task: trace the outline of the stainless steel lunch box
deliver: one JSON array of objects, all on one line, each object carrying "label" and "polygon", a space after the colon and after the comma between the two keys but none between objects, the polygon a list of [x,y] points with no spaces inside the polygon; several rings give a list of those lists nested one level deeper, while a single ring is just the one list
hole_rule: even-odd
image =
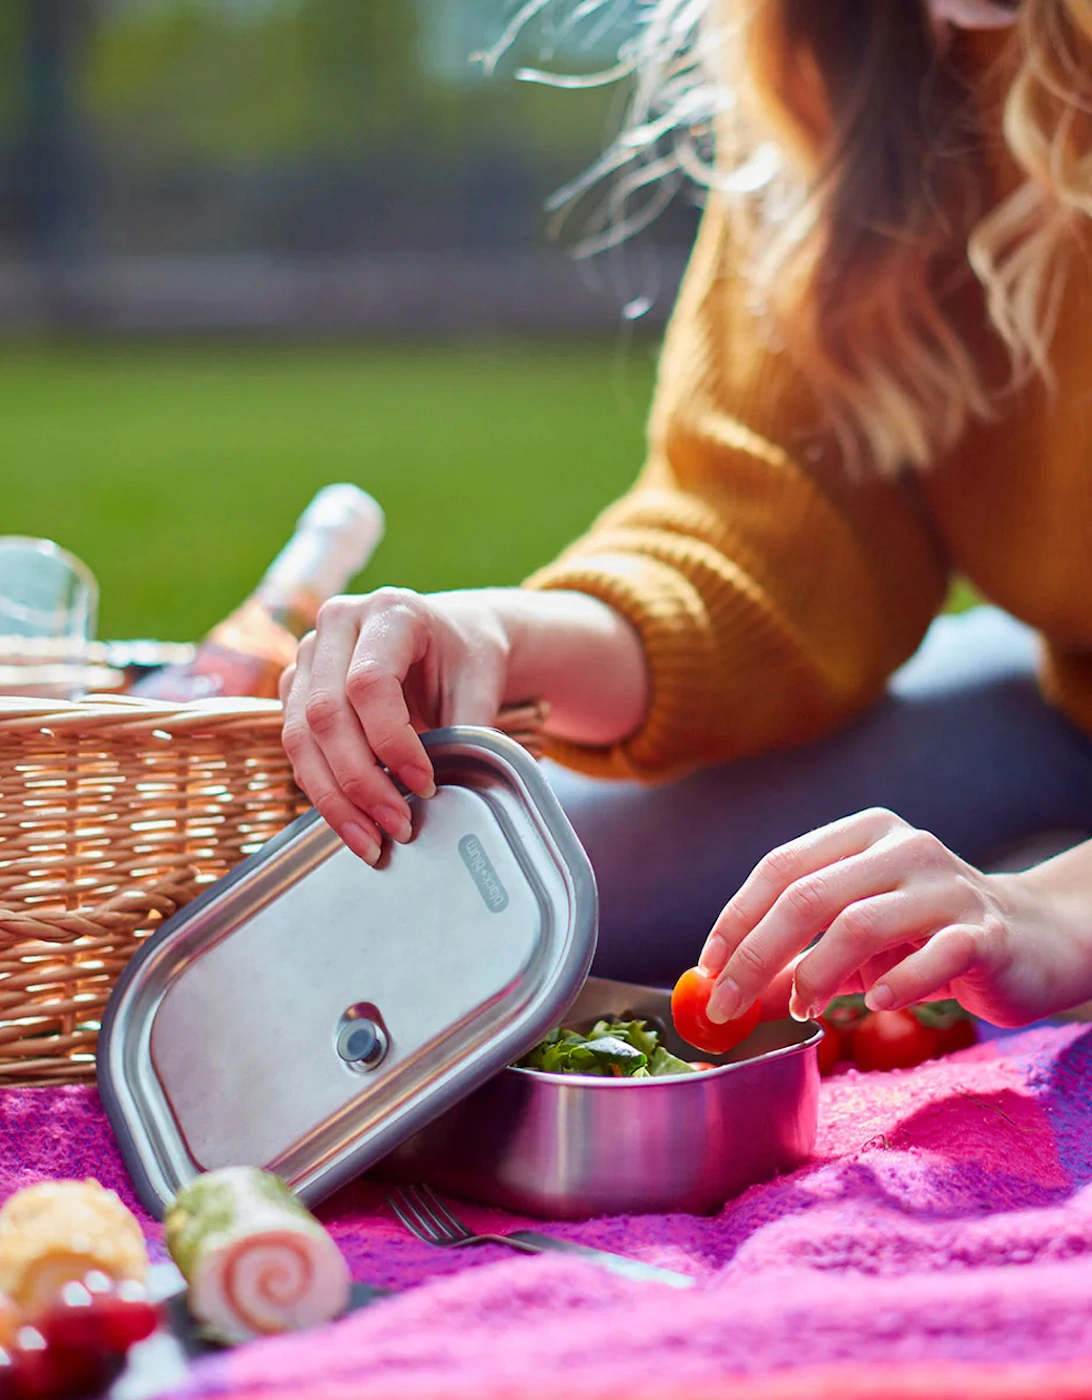
[{"label": "stainless steel lunch box", "polygon": [[[554,1219],[577,1219],[612,1213],[712,1212],[749,1186],[804,1163],[812,1152],[816,1136],[819,1080],[817,1049],[823,1033],[816,1024],[787,1021],[764,1023],[732,1054],[713,1059],[718,1068],[684,1076],[639,1080],[546,1074],[511,1066],[408,1141],[378,1167],[381,1175],[426,1182],[470,1200]],[[710,1060],[673,1033],[668,992],[591,978],[564,1022],[580,1030],[602,1017],[643,1017],[656,1025],[668,1049],[686,1059]]]},{"label": "stainless steel lunch box", "polygon": [[421,1177],[466,1196],[546,1215],[665,1209],[709,1210],[751,1182],[801,1161],[814,1139],[819,1029],[785,1025],[756,1031],[746,1061],[707,1074],[652,1081],[578,1081],[507,1068],[555,1025],[625,1008],[666,1018],[665,994],[586,981],[596,939],[596,892],[589,861],[535,763],[518,745],[491,730],[452,729],[425,736],[440,790],[429,802],[413,800],[415,839],[388,851],[377,870],[356,859],[314,812],[304,817],[167,923],[138,953],[120,979],[108,1006],[99,1042],[98,1073],[103,1100],[138,1192],[150,1210],[160,1214],[181,1185],[203,1171],[227,1164],[257,1164],[277,1173],[312,1205],[366,1170]]}]

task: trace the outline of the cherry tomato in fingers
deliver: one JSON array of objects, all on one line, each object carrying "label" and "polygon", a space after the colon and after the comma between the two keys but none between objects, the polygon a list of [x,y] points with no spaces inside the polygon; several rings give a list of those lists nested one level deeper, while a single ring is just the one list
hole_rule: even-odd
[{"label": "cherry tomato in fingers", "polygon": [[881,1071],[913,1067],[935,1056],[938,1044],[938,1033],[932,1028],[925,1025],[908,1009],[869,1013],[853,1032],[853,1062],[861,1071]]},{"label": "cherry tomato in fingers", "polygon": [[715,1023],[708,1018],[708,1005],[716,979],[697,968],[691,968],[682,974],[675,986],[671,1000],[672,1016],[676,1031],[685,1042],[708,1054],[722,1055],[735,1048],[753,1031],[759,1020],[760,1004],[757,1000],[743,1015],[725,1023]]},{"label": "cherry tomato in fingers", "polygon": [[824,1031],[824,1036],[818,1047],[818,1059],[820,1074],[824,1077],[831,1075],[843,1058],[839,1034],[837,1030],[825,1017],[821,1017],[819,1022]]}]

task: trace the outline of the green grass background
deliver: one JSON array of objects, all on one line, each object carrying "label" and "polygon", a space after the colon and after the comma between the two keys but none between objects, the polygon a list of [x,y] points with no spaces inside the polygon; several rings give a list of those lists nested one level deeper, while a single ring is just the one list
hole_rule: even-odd
[{"label": "green grass background", "polygon": [[514,582],[552,555],[632,480],[642,457],[644,421],[654,378],[655,345],[637,341],[609,344],[308,346],[10,345],[0,350],[0,532],[47,536],[70,548],[92,567],[101,585],[100,636],[185,639],[201,634],[249,591],[316,489],[332,481],[354,481],[375,494],[388,514],[388,537],[361,584],[394,583],[424,589]]},{"label": "green grass background", "polygon": [[635,344],[323,347],[10,346],[0,350],[0,531],[55,538],[90,564],[101,584],[100,636],[182,638],[199,635],[249,591],[315,491],[332,481],[354,481],[375,495],[387,513],[387,539],[361,581],[366,587],[392,583],[423,589],[514,582],[548,559],[631,480],[640,465],[644,422],[654,374],[654,346]]}]

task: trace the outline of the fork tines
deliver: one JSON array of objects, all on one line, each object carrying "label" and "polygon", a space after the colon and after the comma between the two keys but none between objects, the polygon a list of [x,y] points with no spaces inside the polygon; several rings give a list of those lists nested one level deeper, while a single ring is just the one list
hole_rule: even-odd
[{"label": "fork tines", "polygon": [[388,1196],[388,1201],[399,1220],[416,1238],[433,1245],[441,1245],[458,1243],[470,1237],[471,1232],[454,1218],[443,1202],[429,1186],[401,1186]]}]

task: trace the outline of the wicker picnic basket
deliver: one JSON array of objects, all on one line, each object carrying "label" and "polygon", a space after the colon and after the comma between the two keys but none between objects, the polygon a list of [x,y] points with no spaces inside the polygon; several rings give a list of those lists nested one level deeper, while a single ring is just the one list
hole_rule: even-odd
[{"label": "wicker picnic basket", "polygon": [[[176,706],[105,695],[72,703],[20,698],[0,699],[0,1084],[57,1083],[93,1079],[95,1045],[102,1012],[116,979],[139,943],[199,891],[260,847],[307,807],[280,744],[281,710],[275,701],[231,699]],[[497,723],[534,752],[543,711],[533,705],[505,712]]]}]

